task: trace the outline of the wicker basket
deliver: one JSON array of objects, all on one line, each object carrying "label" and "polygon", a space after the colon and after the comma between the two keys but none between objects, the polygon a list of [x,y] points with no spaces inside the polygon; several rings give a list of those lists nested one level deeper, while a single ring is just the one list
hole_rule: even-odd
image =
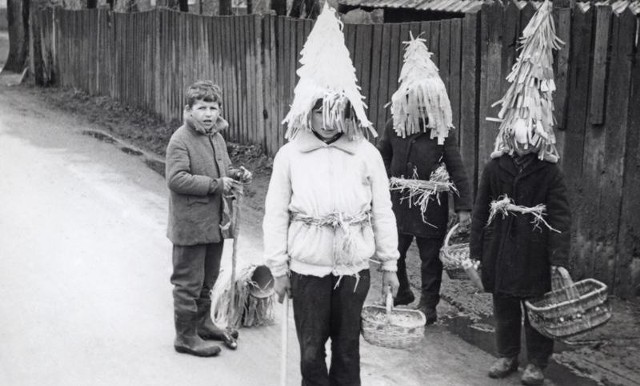
[{"label": "wicker basket", "polygon": [[455,224],[449,231],[446,236],[443,246],[440,251],[440,259],[443,263],[443,267],[450,279],[455,280],[469,280],[469,278],[461,263],[464,260],[469,258],[470,254],[469,244],[465,243],[450,245],[449,243],[451,238],[455,233],[459,227],[459,224]]},{"label": "wicker basket", "polygon": [[409,348],[419,343],[423,339],[426,321],[426,317],[421,311],[415,310],[393,308],[393,297],[389,291],[386,297],[386,306],[377,305],[365,306],[361,314],[362,324],[362,334],[365,340],[371,344],[382,347],[404,349]]},{"label": "wicker basket", "polygon": [[566,269],[560,267],[552,273],[552,284],[553,290],[536,301],[529,301],[525,302],[531,325],[544,335],[553,339],[559,339],[566,338],[589,331],[607,322],[611,317],[611,309],[608,301],[607,286],[603,283],[594,279],[587,279],[574,283]]}]

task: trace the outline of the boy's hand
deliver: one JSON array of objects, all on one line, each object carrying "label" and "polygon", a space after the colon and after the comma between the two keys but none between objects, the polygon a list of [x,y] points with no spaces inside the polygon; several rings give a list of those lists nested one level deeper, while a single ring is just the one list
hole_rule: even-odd
[{"label": "boy's hand", "polygon": [[242,183],[251,183],[252,181],[253,176],[251,172],[242,166],[241,165],[240,170],[239,178]]},{"label": "boy's hand", "polygon": [[386,286],[389,286],[394,297],[398,294],[397,293],[399,287],[399,283],[396,272],[383,271],[382,281],[382,285],[384,289]]},{"label": "boy's hand", "polygon": [[468,211],[459,211],[457,214],[459,226],[459,232],[464,233],[469,233],[471,225],[471,221],[472,221],[470,212]]},{"label": "boy's hand", "polygon": [[274,289],[278,297],[278,302],[283,303],[285,295],[292,299],[291,286],[289,276],[286,274],[281,276],[274,278]]},{"label": "boy's hand", "polygon": [[236,183],[232,178],[228,177],[221,177],[221,179],[223,186],[223,191],[225,194],[229,193]]}]

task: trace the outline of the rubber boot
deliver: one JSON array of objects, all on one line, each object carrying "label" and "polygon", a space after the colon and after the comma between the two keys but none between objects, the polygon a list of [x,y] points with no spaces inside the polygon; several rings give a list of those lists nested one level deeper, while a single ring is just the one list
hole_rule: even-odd
[{"label": "rubber boot", "polygon": [[216,326],[211,319],[211,301],[207,299],[200,299],[197,301],[198,313],[198,319],[197,330],[200,337],[206,340],[211,340],[222,341],[229,348],[234,350],[237,348],[237,344],[236,340],[239,335],[237,330],[229,329],[222,329]]},{"label": "rubber boot", "polygon": [[185,313],[175,313],[175,321],[176,337],[174,343],[174,347],[177,352],[182,353],[189,354],[201,357],[210,357],[218,355],[222,349],[219,346],[212,343],[204,341],[197,333],[197,314],[193,312],[189,312]]},{"label": "rubber boot", "polygon": [[416,308],[417,310],[421,311],[425,314],[426,320],[426,325],[430,325],[436,322],[438,317],[437,314],[436,307],[426,300],[426,298],[423,294]]}]

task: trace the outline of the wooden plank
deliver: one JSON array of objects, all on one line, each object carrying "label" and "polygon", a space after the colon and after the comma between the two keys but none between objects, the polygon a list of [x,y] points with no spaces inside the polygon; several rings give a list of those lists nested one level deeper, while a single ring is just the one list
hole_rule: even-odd
[{"label": "wooden plank", "polygon": [[263,110],[264,138],[263,149],[267,155],[273,155],[273,148],[272,136],[273,130],[272,99],[270,95],[272,92],[271,81],[272,73],[271,52],[270,48],[271,40],[271,22],[272,16],[266,14],[262,19],[261,24],[262,32],[262,43],[261,47],[262,53],[262,67],[264,71],[262,93],[262,97],[264,105]]},{"label": "wooden plank", "polygon": [[426,40],[426,44],[430,52],[432,50],[431,45],[431,26],[432,22],[430,21],[425,21],[420,23],[420,36]]},{"label": "wooden plank", "polygon": [[369,81],[370,100],[369,101],[369,114],[370,118],[380,136],[384,129],[384,121],[379,120],[380,112],[383,108],[384,101],[380,98],[381,86],[381,73],[383,26],[383,24],[375,24],[373,27],[373,35],[371,55],[371,71]]},{"label": "wooden plank", "polygon": [[[276,17],[277,31],[276,39],[277,37],[278,65],[278,79],[277,83],[278,87],[278,94],[279,112],[278,121],[282,122],[288,110],[288,96],[285,96],[285,90],[288,90],[287,81],[288,81],[287,66],[288,61],[285,60],[285,48],[287,44],[286,19],[283,17]],[[284,144],[284,138],[286,127],[279,123],[278,142],[278,148]]]},{"label": "wooden plank", "polygon": [[440,67],[440,58],[441,56],[439,51],[440,49],[440,31],[441,21],[433,21],[430,25],[430,51],[434,53],[431,59],[435,63],[438,68]]},{"label": "wooden plank", "polygon": [[[624,175],[621,195],[622,201],[621,215],[618,236],[618,257],[616,263],[615,279],[614,283],[616,295],[626,299],[634,299],[640,296],[640,257],[637,252],[640,248],[640,241],[637,236],[640,228],[640,202],[638,198],[640,194],[640,153],[636,150],[640,148],[640,109],[636,108],[640,105],[640,50],[636,49],[631,73],[627,120],[626,143],[624,162]],[[623,14],[624,18],[631,19]],[[636,18],[636,28],[638,23]]]},{"label": "wooden plank", "polygon": [[[295,25],[296,23],[296,56],[295,69],[299,68],[300,64],[301,52],[305,42],[305,24],[304,20],[296,20]],[[297,84],[299,80],[299,77],[296,70],[295,84]]]},{"label": "wooden plank", "polygon": [[[567,94],[568,88],[569,61],[571,49],[571,8],[567,7],[558,8],[554,6],[554,17],[557,35],[564,43],[562,48],[557,52],[555,60],[556,67],[555,74],[556,91],[554,95],[554,101],[555,109],[554,113],[557,121],[556,127],[563,130],[566,126],[565,119],[566,115],[565,113],[568,100]],[[564,142],[558,146],[560,152],[564,149]],[[561,131],[560,133],[564,140],[564,133]],[[560,156],[563,158],[561,152]]]},{"label": "wooden plank", "polygon": [[572,40],[571,63],[568,88],[571,103],[567,105],[567,125],[565,133],[566,142],[573,145],[565,147],[564,158],[561,162],[567,181],[570,202],[577,209],[572,220],[572,242],[571,261],[572,273],[575,279],[584,277],[592,272],[586,246],[589,235],[587,226],[584,219],[584,205],[583,200],[584,182],[582,178],[582,165],[584,152],[585,128],[588,115],[588,104],[589,82],[585,80],[590,72],[590,62],[583,59],[591,55],[593,9],[584,12],[576,7],[571,30]]},{"label": "wooden plank", "polygon": [[610,283],[610,290],[614,291],[617,284],[616,274],[625,269],[629,269],[628,262],[621,267],[619,263],[625,260],[619,257],[618,246],[619,225],[621,213],[624,167],[624,161],[628,126],[628,117],[632,63],[635,42],[636,18],[632,12],[627,10],[619,16],[615,15],[612,19],[611,40],[611,60],[608,71],[608,81],[606,101],[606,128],[604,132],[604,171],[598,177],[599,190],[600,194],[598,212],[598,236],[595,241],[598,254],[592,256],[596,261],[596,272],[602,272],[606,283]]},{"label": "wooden plank", "polygon": [[[289,86],[287,99],[289,107],[293,103],[295,86],[296,86],[296,71],[298,67],[298,63],[299,51],[297,48],[296,39],[297,41],[297,20],[291,19],[289,25],[289,38],[287,50],[288,64],[288,70],[287,74],[289,77]],[[287,112],[289,109],[287,107]]]},{"label": "wooden plank", "polygon": [[591,124],[600,124],[604,123],[604,115],[606,87],[607,60],[608,54],[609,34],[612,10],[609,5],[596,5],[596,15],[595,36],[591,82],[590,120]]},{"label": "wooden plank", "polygon": [[501,3],[495,3],[491,5],[483,5],[480,31],[481,35],[481,71],[478,146],[478,175],[480,175],[485,164],[490,158],[499,124],[485,120],[488,117],[496,117],[500,106],[492,107],[490,106],[502,97],[501,88],[502,71],[501,67],[502,59],[502,35],[503,9]]},{"label": "wooden plank", "polygon": [[516,51],[519,45],[519,39],[521,35],[520,22],[520,11],[517,5],[513,2],[509,1],[504,9],[503,36],[502,59],[502,76],[501,91],[504,95],[511,84],[506,79],[516,61],[517,56],[520,51]]},{"label": "wooden plank", "polygon": [[249,16],[242,16],[237,19],[240,23],[236,25],[240,28],[241,44],[241,48],[239,52],[239,62],[241,67],[240,74],[241,85],[240,86],[239,92],[241,96],[241,110],[240,115],[242,123],[242,134],[239,142],[245,144],[249,142],[250,128],[250,123],[253,112],[253,107],[250,102],[247,67],[248,67],[249,54],[248,39],[249,41],[248,30],[248,25],[247,23]]},{"label": "wooden plank", "polygon": [[538,9],[536,8],[535,8],[531,2],[527,2],[523,8],[521,10],[520,14],[520,18],[519,29],[517,35],[520,36],[522,35],[522,32]]},{"label": "wooden plank", "polygon": [[356,24],[345,24],[343,29],[345,38],[345,44],[349,52],[349,56],[353,62],[355,56],[356,42]]},{"label": "wooden plank", "polygon": [[420,37],[421,31],[422,22],[410,22],[409,25],[410,36],[413,36],[413,38],[417,38]]},{"label": "wooden plank", "polygon": [[266,149],[266,139],[264,114],[265,112],[265,100],[263,92],[264,86],[264,77],[269,72],[264,62],[263,53],[263,30],[261,17],[254,15],[249,19],[252,25],[253,49],[254,60],[252,70],[254,71],[255,93],[255,100],[256,104],[255,108],[254,125],[254,134],[253,143],[260,145],[262,149]]},{"label": "wooden plank", "polygon": [[484,165],[478,165],[478,132],[479,118],[478,114],[479,100],[479,83],[480,79],[478,75],[479,65],[479,50],[478,45],[479,18],[478,14],[465,14],[462,21],[461,86],[460,108],[461,112],[460,124],[458,132],[462,159],[471,182],[474,196],[478,185],[478,170]]},{"label": "wooden plank", "polygon": [[[449,90],[448,94],[451,103],[452,111],[453,124],[456,129],[460,129],[460,123],[461,109],[460,105],[461,93],[461,70],[462,48],[462,19],[452,19],[450,27],[450,37],[449,72]],[[459,135],[457,140],[460,140]]]},{"label": "wooden plank", "polygon": [[[393,94],[397,89],[399,84],[398,82],[399,74],[402,62],[401,35],[401,25],[397,24],[393,24],[391,27],[391,37],[389,42],[390,48],[389,54],[388,89],[386,101],[390,102]],[[389,108],[386,115],[386,120],[392,119],[391,109]]]},{"label": "wooden plank", "polygon": [[378,125],[378,132],[383,133],[388,117],[388,108],[384,107],[390,100],[389,85],[390,87],[389,73],[390,57],[392,32],[393,26],[390,24],[385,24],[381,26],[382,36],[379,42],[380,46],[380,62],[378,94],[378,115],[376,120]]},{"label": "wooden plank", "polygon": [[[370,80],[372,61],[372,42],[373,26],[370,24],[367,25],[363,24],[357,26],[357,33],[356,37],[357,43],[356,53],[357,51],[358,75],[358,84],[361,88],[362,94],[365,98],[364,102],[368,107],[366,115],[372,123],[374,120],[370,104],[371,104],[371,93]],[[375,138],[369,138],[372,140]]]},{"label": "wooden plank", "polygon": [[451,93],[449,85],[450,71],[450,58],[451,20],[442,20],[440,23],[440,36],[438,56],[439,58],[439,73],[442,80],[449,93]]}]

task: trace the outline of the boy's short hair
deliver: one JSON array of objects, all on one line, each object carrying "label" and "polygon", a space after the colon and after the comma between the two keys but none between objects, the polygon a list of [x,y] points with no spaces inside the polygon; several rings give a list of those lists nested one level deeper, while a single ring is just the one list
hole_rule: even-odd
[{"label": "boy's short hair", "polygon": [[207,102],[216,102],[222,107],[222,91],[220,87],[209,80],[201,80],[197,81],[188,87],[185,94],[186,99],[186,103],[190,108],[194,105],[196,101],[201,100]]}]

